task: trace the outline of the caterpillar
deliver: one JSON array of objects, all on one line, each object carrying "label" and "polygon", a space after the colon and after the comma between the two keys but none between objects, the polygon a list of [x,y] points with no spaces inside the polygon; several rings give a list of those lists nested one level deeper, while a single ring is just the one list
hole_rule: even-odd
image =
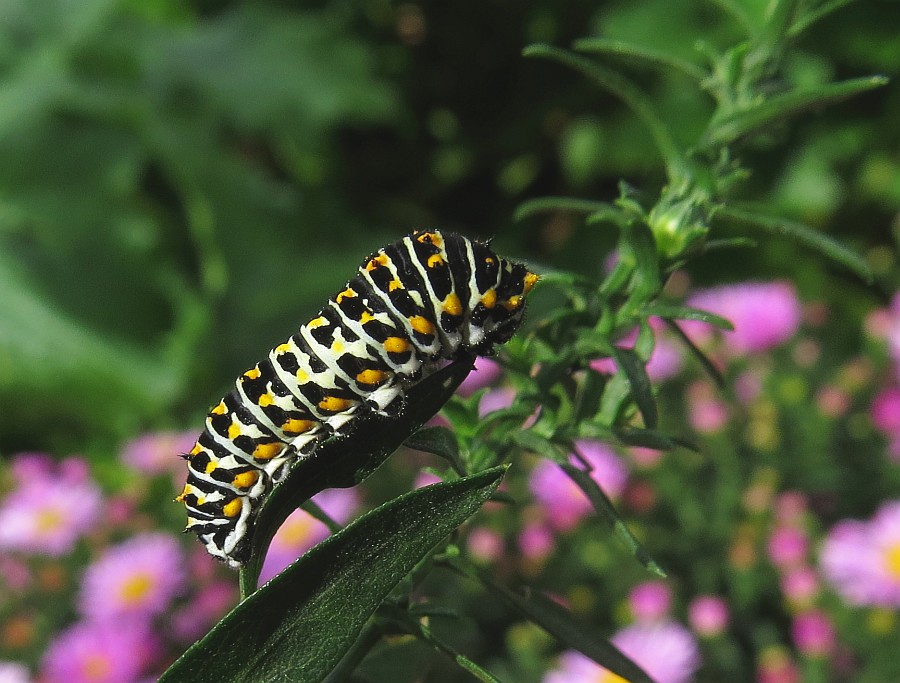
[{"label": "caterpillar", "polygon": [[363,410],[391,417],[402,412],[405,390],[444,361],[468,353],[490,355],[495,345],[508,341],[521,323],[526,296],[539,278],[524,266],[498,256],[487,245],[456,234],[418,230],[366,257],[353,278],[308,322],[264,359],[238,377],[233,390],[211,409],[196,444],[187,455],[188,479],[177,500],[187,506],[187,531],[195,532],[210,554],[239,569],[248,559],[255,512],[271,488],[283,479],[294,459],[306,457],[327,437],[347,433]]}]

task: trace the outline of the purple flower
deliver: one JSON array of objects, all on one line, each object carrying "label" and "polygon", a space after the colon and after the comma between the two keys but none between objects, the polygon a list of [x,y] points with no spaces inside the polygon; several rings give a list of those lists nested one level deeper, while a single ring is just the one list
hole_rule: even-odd
[{"label": "purple flower", "polygon": [[722,429],[728,420],[729,415],[728,406],[715,395],[711,385],[703,381],[698,381],[693,383],[688,387],[687,396],[689,411],[689,420],[692,426],[696,431],[704,433],[713,433]]},{"label": "purple flower", "polygon": [[836,524],[828,534],[821,551],[820,561],[824,575],[840,595],[851,604],[900,608],[900,499],[884,503],[870,521],[844,520]]},{"label": "purple flower", "polygon": [[171,616],[170,623],[173,635],[183,642],[191,642],[202,636],[215,623],[235,605],[238,597],[233,583],[229,581],[216,580],[202,587],[199,592],[188,604],[181,608]]},{"label": "purple flower", "polygon": [[0,683],[31,683],[32,679],[28,669],[25,665],[17,662],[0,661]]},{"label": "purple flower", "polygon": [[[636,624],[619,631],[610,641],[642,668],[658,683],[687,683],[700,665],[699,649],[695,640],[687,629],[673,621],[654,624]],[[614,683],[624,681],[577,651],[566,651],[560,658],[559,666],[544,677],[543,683]]]},{"label": "purple flower", "polygon": [[102,499],[100,489],[86,477],[84,468],[74,466],[75,459],[69,459],[69,465],[59,467],[56,471],[42,460],[29,454],[13,463],[13,469],[19,481],[19,486],[7,495],[0,508],[0,549],[59,556],[70,552],[79,538],[96,524],[100,515]]},{"label": "purple flower", "polygon": [[174,597],[182,592],[186,578],[184,569],[185,559],[180,545],[175,537],[159,532],[141,534],[107,549],[99,559],[87,568],[83,579],[78,601],[81,614],[94,621],[119,621],[123,618],[146,619],[166,611]]},{"label": "purple flower", "polygon": [[[664,334],[664,323],[658,318],[649,318],[649,323],[655,334],[655,341],[653,350],[646,364],[646,370],[650,379],[655,382],[660,382],[676,375],[681,369],[683,365],[683,356],[681,347]],[[617,365],[614,359],[609,357],[595,359],[589,363],[590,367],[599,373],[612,374],[616,372]],[[633,348],[639,332],[635,328],[616,343],[623,348]]]},{"label": "purple flower", "polygon": [[801,529],[790,526],[780,526],[773,531],[768,542],[768,552],[770,560],[775,566],[783,569],[801,564],[805,559],[808,551],[809,543],[807,534]]},{"label": "purple flower", "polygon": [[829,655],[833,652],[835,644],[835,636],[834,629],[826,614],[819,610],[810,610],[795,617],[792,626],[792,635],[798,651],[809,657],[824,657]]},{"label": "purple flower", "polygon": [[799,566],[788,569],[783,575],[780,582],[782,592],[794,607],[802,607],[810,605],[819,592],[819,579],[816,573],[812,568],[805,566]]},{"label": "purple flower", "polygon": [[[801,322],[802,310],[793,286],[786,282],[745,282],[698,291],[688,299],[688,305],[717,314],[731,321],[734,327],[734,332],[724,332],[726,344],[738,354],[762,352],[782,344],[795,335]],[[692,332],[691,337],[700,342],[709,335],[710,325],[687,321],[683,325]]]},{"label": "purple flower", "polygon": [[522,529],[518,537],[518,545],[523,556],[528,559],[535,560],[541,560],[548,556],[551,552],[554,546],[555,542],[552,530],[542,523],[532,522],[528,522]]},{"label": "purple flower", "polygon": [[695,632],[704,637],[713,637],[723,633],[729,622],[729,612],[727,604],[721,597],[712,595],[701,595],[692,600],[688,608],[688,620]]},{"label": "purple flower", "polygon": [[42,680],[48,683],[133,683],[141,676],[156,653],[157,648],[156,641],[146,625],[125,621],[112,623],[78,623],[58,635],[50,644],[43,659]]},{"label": "purple flower", "polygon": [[473,371],[469,373],[457,389],[457,393],[462,396],[469,396],[478,390],[495,384],[502,374],[502,368],[499,363],[489,358],[478,356],[475,360]]},{"label": "purple flower", "polygon": [[628,599],[629,605],[636,621],[646,623],[659,621],[668,615],[671,606],[672,598],[671,592],[667,584],[662,581],[648,581],[637,585],[630,591]]},{"label": "purple flower", "polygon": [[472,557],[483,562],[491,562],[496,560],[503,555],[505,544],[503,537],[495,531],[484,527],[475,527],[468,533],[466,544],[468,550]]},{"label": "purple flower", "polygon": [[494,389],[487,392],[481,399],[479,403],[479,415],[483,417],[488,414],[495,411],[510,407],[515,402],[516,393],[514,389],[510,387],[505,387]]},{"label": "purple flower", "polygon": [[196,440],[196,433],[184,433],[162,432],[144,434],[126,444],[121,455],[123,462],[138,471],[149,474],[160,474],[176,470],[180,472],[184,465],[178,455],[189,453]]},{"label": "purple flower", "polygon": [[876,428],[888,435],[900,435],[900,388],[894,387],[889,387],[880,392],[874,399],[871,408],[871,419]]},{"label": "purple flower", "polygon": [[[295,510],[285,521],[273,537],[260,574],[259,585],[271,579],[304,553],[329,535],[328,528],[303,510]],[[356,489],[347,489],[329,489],[316,495],[313,499],[332,519],[341,524],[346,523],[360,506]]]},{"label": "purple flower", "polygon": [[[534,467],[529,478],[529,486],[537,501],[545,508],[550,524],[558,530],[569,530],[593,510],[591,503],[579,487],[564,473],[560,467],[551,461],[543,460]],[[622,494],[628,477],[628,470],[619,457],[607,445],[594,441],[583,440],[574,442],[576,451],[592,468],[590,475],[610,498],[616,499]],[[571,461],[579,466],[578,459],[572,456]]]}]

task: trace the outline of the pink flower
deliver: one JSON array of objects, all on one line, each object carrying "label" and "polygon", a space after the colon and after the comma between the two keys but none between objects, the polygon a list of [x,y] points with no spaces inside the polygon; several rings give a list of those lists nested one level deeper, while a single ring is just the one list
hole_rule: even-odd
[{"label": "pink flower", "polygon": [[529,559],[542,559],[548,556],[553,549],[555,542],[552,530],[543,524],[531,522],[525,525],[518,536],[518,545],[523,556]]},{"label": "pink flower", "polygon": [[825,657],[833,652],[835,644],[835,635],[833,626],[827,616],[821,610],[810,610],[795,617],[792,626],[792,636],[798,650],[805,655],[811,657]]},{"label": "pink flower", "polygon": [[888,435],[895,435],[900,434],[900,388],[890,387],[881,391],[874,399],[871,408],[871,419],[876,428]]},{"label": "pink flower", "polygon": [[720,597],[712,595],[699,595],[691,602],[688,608],[688,614],[689,622],[696,633],[704,637],[713,637],[723,633],[729,622],[729,611],[726,602]]},{"label": "pink flower", "polygon": [[837,523],[829,532],[822,548],[820,560],[824,575],[840,595],[851,604],[900,608],[900,499],[883,504],[869,522],[846,520]]},{"label": "pink flower", "polygon": [[783,569],[792,566],[798,565],[804,561],[808,552],[809,540],[805,532],[799,528],[788,526],[776,527],[769,538],[768,545],[769,558],[775,566]]},{"label": "pink flower", "polygon": [[486,357],[478,356],[475,360],[473,371],[469,373],[457,389],[457,394],[465,397],[469,396],[478,390],[495,384],[499,379],[502,374],[502,366],[494,360]]},{"label": "pink flower", "polygon": [[[717,314],[731,321],[735,331],[723,333],[726,345],[737,354],[758,353],[774,348],[792,338],[799,328],[802,318],[802,310],[793,286],[786,282],[747,282],[717,287],[699,291],[688,299],[688,305]],[[704,323],[689,322],[684,325],[693,332],[692,338],[699,341],[709,335],[709,326]]]},{"label": "pink flower", "polygon": [[[529,486],[537,501],[545,508],[550,524],[558,530],[569,530],[592,511],[593,507],[589,500],[577,485],[553,462],[545,460],[536,465],[529,478]],[[595,441],[582,440],[575,442],[575,449],[592,468],[590,475],[610,498],[616,499],[621,495],[628,478],[628,471],[620,458],[606,445]],[[570,460],[580,466],[578,460],[573,456]]]},{"label": "pink flower", "polygon": [[50,644],[43,659],[42,678],[47,683],[132,683],[140,677],[153,657],[157,648],[154,637],[145,625],[125,621],[104,623],[78,623],[58,635]]},{"label": "pink flower", "polygon": [[165,612],[174,597],[183,591],[186,579],[184,570],[185,560],[181,546],[175,538],[165,533],[155,532],[140,534],[106,550],[100,558],[86,569],[78,600],[81,614],[90,619],[119,621],[123,618],[143,620]]},{"label": "pink flower", "polygon": [[469,532],[466,545],[468,550],[472,557],[483,562],[491,562],[496,560],[503,555],[505,544],[503,537],[495,531],[482,527],[475,527]]},{"label": "pink flower", "polygon": [[819,579],[815,571],[809,567],[804,566],[792,567],[781,576],[781,589],[786,598],[796,606],[809,606],[818,594],[820,588]]},{"label": "pink flower", "polygon": [[[329,535],[328,528],[303,510],[298,509],[288,516],[273,538],[264,561],[259,580],[260,585],[271,579],[304,553]],[[341,524],[346,523],[360,506],[357,489],[345,489],[329,489],[316,495],[313,499],[332,519]]]},{"label": "pink flower", "polygon": [[415,477],[413,484],[413,488],[415,489],[441,482],[441,478],[431,472],[422,470]]},{"label": "pink flower", "polygon": [[668,585],[662,581],[647,581],[636,586],[630,591],[628,600],[631,611],[636,621],[641,622],[658,622],[668,615],[671,606],[672,596]]},{"label": "pink flower", "polygon": [[61,465],[55,470],[30,454],[21,461],[12,463],[20,486],[10,492],[0,507],[0,549],[59,556],[70,552],[78,539],[95,525],[100,515],[102,499],[100,489],[85,476],[83,468]]},{"label": "pink flower", "polygon": [[[654,347],[646,364],[646,370],[649,377],[653,382],[660,382],[677,375],[683,365],[683,354],[681,346],[664,334],[665,327],[663,322],[658,318],[649,318],[649,323],[655,334]],[[605,374],[612,374],[616,372],[617,365],[614,359],[609,357],[595,359],[588,365],[597,372]],[[639,332],[635,328],[616,343],[623,348],[633,348]]]},{"label": "pink flower", "polygon": [[17,662],[0,661],[0,683],[31,683],[32,679],[28,669],[25,665]]},{"label": "pink flower", "polygon": [[757,683],[800,683],[800,673],[796,664],[784,647],[775,645],[767,647],[760,653],[757,671]]},{"label": "pink flower", "polygon": [[689,414],[689,421],[695,430],[702,433],[713,433],[722,429],[728,421],[729,413],[727,405],[716,396],[712,388],[707,382],[699,381],[688,386],[687,395]]},{"label": "pink flower", "polygon": [[[673,621],[654,624],[638,624],[627,627],[613,636],[611,642],[643,669],[658,683],[687,683],[700,666],[700,653],[696,642],[688,630]],[[622,680],[577,651],[566,651],[560,658],[559,666],[543,678],[543,683],[616,683]]]},{"label": "pink flower", "polygon": [[510,387],[505,387],[494,389],[487,392],[481,399],[479,403],[479,415],[483,417],[488,414],[495,411],[510,407],[515,402],[516,393],[514,389]]},{"label": "pink flower", "polygon": [[229,581],[216,580],[202,588],[198,594],[186,605],[174,613],[169,622],[173,633],[181,642],[192,642],[201,636],[236,604],[238,597],[234,584]]},{"label": "pink flower", "polygon": [[160,474],[176,470],[180,471],[184,466],[183,461],[176,456],[188,453],[194,445],[197,436],[195,432],[183,433],[161,432],[144,434],[126,444],[121,455],[122,461],[139,472],[150,474]]}]

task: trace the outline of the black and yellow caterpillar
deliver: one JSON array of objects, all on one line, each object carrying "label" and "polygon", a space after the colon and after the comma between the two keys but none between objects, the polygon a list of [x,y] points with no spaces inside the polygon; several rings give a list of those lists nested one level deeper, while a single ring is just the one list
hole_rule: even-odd
[{"label": "black and yellow caterpillar", "polygon": [[187,529],[196,533],[211,554],[238,568],[246,561],[255,513],[269,490],[285,476],[291,461],[309,455],[324,438],[352,428],[355,416],[366,410],[390,416],[402,410],[404,390],[439,363],[463,353],[486,354],[515,334],[524,313],[524,298],[539,278],[524,266],[499,257],[486,244],[438,231],[417,231],[365,258],[357,273],[313,319],[236,380],[234,389],[208,413],[204,431],[189,454],[187,483],[177,499],[185,504],[188,514]]}]

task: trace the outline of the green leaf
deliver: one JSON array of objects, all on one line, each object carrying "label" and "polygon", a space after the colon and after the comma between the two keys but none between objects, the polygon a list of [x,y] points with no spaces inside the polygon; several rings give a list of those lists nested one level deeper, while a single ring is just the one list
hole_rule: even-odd
[{"label": "green leaf", "polygon": [[580,621],[566,608],[536,591],[528,590],[526,595],[520,595],[497,582],[487,573],[460,559],[452,559],[448,564],[456,571],[479,581],[489,590],[511,607],[555,637],[566,647],[575,649],[615,674],[633,683],[653,683],[652,679],[635,663],[604,638],[590,626]]},{"label": "green leaf", "polygon": [[748,109],[730,115],[712,125],[701,146],[706,147],[727,144],[773,124],[802,112],[832,104],[888,83],[888,79],[880,76],[874,76],[849,80],[838,83],[823,85],[808,89],[798,89],[778,96],[772,97]]},{"label": "green leaf", "polygon": [[845,266],[870,285],[874,280],[874,276],[867,262],[857,254],[824,235],[802,224],[789,219],[764,215],[734,207],[722,206],[715,211],[713,219],[721,219],[742,226],[746,226],[779,236],[785,236]]},{"label": "green leaf", "polygon": [[652,392],[652,385],[643,362],[633,350],[619,347],[613,347],[614,357],[618,366],[625,374],[629,382],[632,395],[643,417],[645,425],[650,429],[654,429],[658,422],[658,414],[655,399]]},{"label": "green leaf", "polygon": [[683,170],[684,162],[683,156],[669,129],[656,111],[650,99],[636,86],[629,80],[617,72],[605,68],[585,58],[568,51],[545,44],[535,44],[525,48],[522,53],[524,57],[538,57],[550,59],[581,72],[624,102],[642,121],[649,129],[659,152],[666,164],[671,178],[684,176]]},{"label": "green leaf", "polygon": [[682,342],[697,359],[705,370],[715,382],[720,389],[724,389],[726,385],[725,379],[720,370],[690,338],[677,323],[669,319],[663,319],[664,323],[677,335]]},{"label": "green leaf", "polygon": [[454,482],[437,484],[405,494],[368,513],[337,534],[323,541],[231,611],[216,627],[175,662],[160,679],[160,683],[202,683],[227,680],[233,683],[258,683],[262,681],[291,681],[295,683],[320,683],[351,647],[368,619],[398,582],[435,546],[482,505],[499,485],[506,468],[498,467]]},{"label": "green leaf", "polygon": [[678,446],[673,438],[666,434],[656,430],[631,428],[629,429],[620,428],[613,431],[617,438],[624,444],[630,446],[637,446],[665,451],[672,450]]},{"label": "green leaf", "polygon": [[690,62],[664,52],[633,43],[599,37],[594,37],[577,40],[573,43],[574,50],[585,52],[622,57],[638,66],[648,66],[668,68],[679,72],[697,81],[701,81],[708,76],[702,68]]},{"label": "green leaf", "polygon": [[598,412],[602,395],[609,377],[592,369],[588,368],[583,379],[578,388],[573,419],[577,423],[594,417]]},{"label": "green leaf", "polygon": [[733,324],[728,320],[716,314],[691,307],[684,306],[670,305],[658,302],[651,302],[644,307],[643,312],[647,315],[666,319],[699,321],[713,325],[721,329],[733,331]]},{"label": "green leaf", "polygon": [[408,389],[406,396],[406,408],[400,417],[389,419],[373,414],[359,415],[355,429],[349,435],[323,442],[310,456],[295,463],[285,480],[275,488],[261,506],[254,527],[250,558],[241,571],[240,583],[242,595],[247,596],[255,590],[264,557],[270,541],[287,516],[312,496],[327,488],[344,488],[354,486],[371,474],[413,433],[432,417],[449,399],[472,368],[472,358],[454,362]]},{"label": "green leaf", "polygon": [[653,573],[661,577],[665,577],[666,573],[647,552],[643,546],[628,528],[607,496],[588,472],[568,463],[563,463],[559,465],[574,482],[587,496],[600,516],[623,542],[629,550],[644,567]]},{"label": "green leaf", "polygon": [[607,210],[615,210],[614,206],[605,202],[567,197],[539,197],[522,202],[517,208],[514,215],[514,220],[518,221],[539,213],[554,211],[563,211],[587,214]]},{"label": "green leaf", "polygon": [[406,439],[404,445],[409,448],[437,455],[448,461],[458,474],[465,474],[464,466],[460,458],[459,445],[455,433],[444,427],[434,426],[436,427],[423,427]]},{"label": "green leaf", "polygon": [[817,8],[808,8],[801,14],[790,28],[788,32],[789,36],[794,37],[798,36],[815,23],[837,10],[853,2],[855,0],[830,0],[829,2],[825,2]]}]

